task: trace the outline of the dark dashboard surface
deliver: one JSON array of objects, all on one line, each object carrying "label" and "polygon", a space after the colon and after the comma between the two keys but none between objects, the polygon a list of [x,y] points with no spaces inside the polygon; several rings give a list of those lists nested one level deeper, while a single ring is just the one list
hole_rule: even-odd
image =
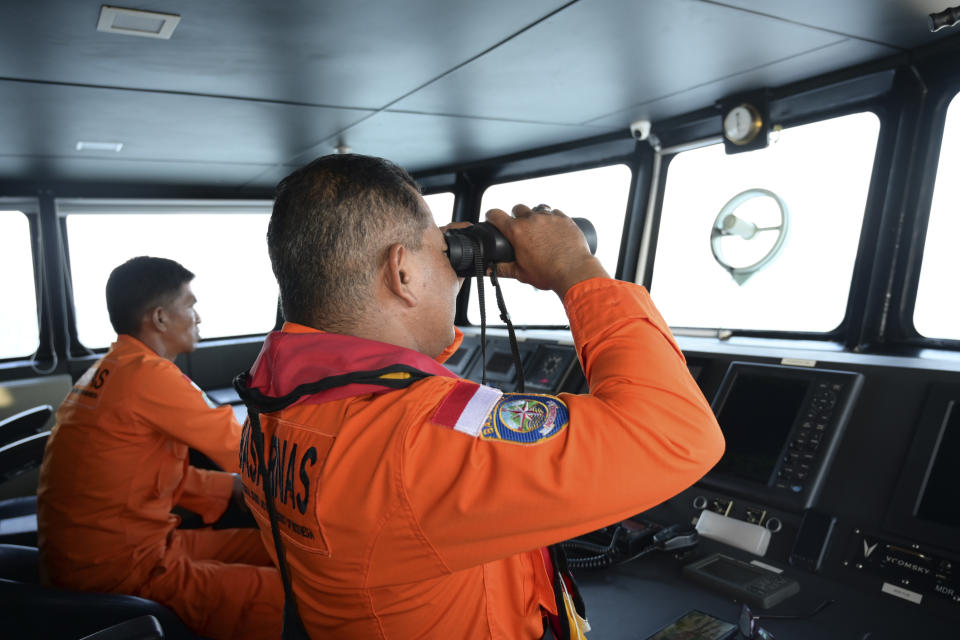
[{"label": "dark dashboard surface", "polygon": [[[942,460],[956,460],[953,406],[960,406],[960,372],[953,366],[824,352],[815,360],[806,356],[788,359],[759,350],[715,348],[693,349],[681,339],[689,369],[713,407],[725,432],[732,428],[729,415],[751,414],[751,389],[760,394],[771,385],[793,383],[788,411],[767,410],[767,420],[781,420],[779,428],[748,419],[740,427],[749,431],[727,438],[732,464],[740,464],[733,451],[752,439],[749,429],[774,431],[780,441],[756,432],[765,450],[779,452],[771,469],[742,473],[721,464],[691,488],[637,517],[659,525],[694,525],[703,511],[712,511],[725,521],[769,531],[769,545],[762,557],[737,548],[738,541],[701,536],[699,544],[681,554],[659,552],[604,569],[574,571],[587,603],[593,638],[644,639],[693,608],[735,623],[741,607],[733,598],[689,581],[681,572],[683,566],[717,552],[776,571],[800,583],[800,591],[768,611],[758,610],[761,625],[780,640],[957,637],[960,612],[960,538],[960,485]],[[519,345],[529,393],[589,392],[568,333],[530,333]],[[486,339],[487,383],[512,392],[518,386],[507,337],[495,333]],[[478,335],[467,335],[455,368],[459,374],[479,382],[483,363]],[[806,454],[819,483],[816,491],[776,489],[786,466],[796,477],[800,457]],[[804,514],[811,509],[832,524],[824,541],[806,529],[798,544]],[[823,425],[830,452],[810,448],[808,432],[816,434],[818,423]],[[834,602],[810,618],[764,620],[764,616],[807,614],[827,599]],[[810,545],[812,535],[817,567],[796,550]],[[818,387],[839,384],[848,385],[836,394],[817,393]],[[742,405],[723,411],[726,397]],[[736,372],[747,386],[737,392]],[[838,418],[839,403],[847,405]]]}]

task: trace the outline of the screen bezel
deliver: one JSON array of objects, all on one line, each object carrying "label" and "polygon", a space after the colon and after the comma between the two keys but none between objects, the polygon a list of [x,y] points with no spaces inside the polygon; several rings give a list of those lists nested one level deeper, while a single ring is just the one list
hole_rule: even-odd
[{"label": "screen bezel", "polygon": [[764,500],[767,504],[788,509],[802,509],[814,506],[851,415],[863,381],[862,374],[851,371],[802,367],[741,361],[733,361],[729,366],[711,403],[714,414],[719,416],[736,380],[742,373],[755,374],[807,381],[810,385],[796,417],[781,446],[781,456],[794,433],[803,411],[807,406],[817,384],[821,382],[842,382],[845,386],[844,395],[838,399],[830,430],[824,439],[819,460],[812,470],[803,491],[794,494],[774,487],[775,475],[781,465],[779,461],[766,485],[744,479],[734,475],[715,471],[708,472],[700,482],[705,486],[752,498]]},{"label": "screen bezel", "polygon": [[946,549],[954,549],[960,534],[960,527],[951,526],[920,518],[917,514],[929,476],[933,468],[940,443],[952,412],[960,411],[960,384],[932,384],[918,421],[916,434],[910,448],[885,519],[885,529],[913,540]]}]

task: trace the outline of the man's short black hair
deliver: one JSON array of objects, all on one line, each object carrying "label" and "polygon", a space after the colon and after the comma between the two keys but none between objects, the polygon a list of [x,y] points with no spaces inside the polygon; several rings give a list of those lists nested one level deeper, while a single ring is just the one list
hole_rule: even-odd
[{"label": "man's short black hair", "polygon": [[398,242],[413,251],[421,249],[423,232],[432,221],[429,211],[421,202],[418,185],[405,170],[385,159],[360,155],[344,154],[323,156],[286,177],[278,186],[267,237],[272,267],[279,284],[282,309],[286,320],[320,328],[332,329],[351,323],[370,301],[367,297],[376,272],[385,259],[390,246]]},{"label": "man's short black hair", "polygon": [[131,259],[114,269],[109,276],[106,286],[106,299],[111,324],[117,333],[135,335],[139,333],[143,314],[152,307],[166,303],[178,294],[183,284],[190,282],[194,278],[194,274],[175,261],[169,259],[145,256],[140,256]]}]

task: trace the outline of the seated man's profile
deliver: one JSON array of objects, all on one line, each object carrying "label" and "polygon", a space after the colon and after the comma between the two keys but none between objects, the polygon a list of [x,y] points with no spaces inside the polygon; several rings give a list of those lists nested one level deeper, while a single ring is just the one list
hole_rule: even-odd
[{"label": "seated man's profile", "polygon": [[[171,608],[195,632],[209,638],[269,638],[281,635],[282,583],[255,529],[177,529],[181,519],[170,511],[177,505],[199,514],[207,525],[216,521],[239,495],[238,462],[240,428],[230,407],[212,408],[199,388],[172,362],[178,355],[193,351],[199,339],[196,299],[190,285],[194,274],[170,259],[137,256],[113,270],[107,282],[106,297],[111,323],[119,335],[105,355],[80,377],[59,408],[55,426],[46,447],[38,491],[39,541],[42,573],[46,582],[62,588],[130,594],[152,599]],[[188,448],[201,451],[225,471],[199,470],[188,463]]]}]

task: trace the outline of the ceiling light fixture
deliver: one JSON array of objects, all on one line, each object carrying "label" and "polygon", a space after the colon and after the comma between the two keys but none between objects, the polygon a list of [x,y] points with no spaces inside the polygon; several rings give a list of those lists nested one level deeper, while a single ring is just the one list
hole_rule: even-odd
[{"label": "ceiling light fixture", "polygon": [[152,38],[169,39],[180,20],[179,15],[145,11],[102,5],[97,27],[97,31]]},{"label": "ceiling light fixture", "polygon": [[124,146],[122,142],[109,142],[87,141],[78,141],[76,144],[76,151],[91,151],[114,152],[120,152]]}]

